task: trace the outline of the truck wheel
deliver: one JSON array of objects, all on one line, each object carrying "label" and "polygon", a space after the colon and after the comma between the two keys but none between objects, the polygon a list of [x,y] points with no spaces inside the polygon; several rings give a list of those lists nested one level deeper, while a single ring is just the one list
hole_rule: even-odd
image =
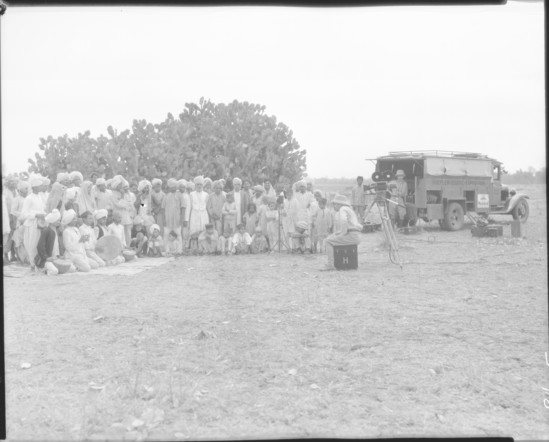
[{"label": "truck wheel", "polygon": [[514,220],[520,220],[521,223],[525,223],[527,221],[529,214],[529,206],[527,200],[524,198],[520,198],[519,200],[512,211],[512,215]]},{"label": "truck wheel", "polygon": [[445,228],[450,231],[455,231],[459,230],[463,227],[464,219],[464,212],[462,207],[459,203],[453,202],[448,205],[444,220]]}]

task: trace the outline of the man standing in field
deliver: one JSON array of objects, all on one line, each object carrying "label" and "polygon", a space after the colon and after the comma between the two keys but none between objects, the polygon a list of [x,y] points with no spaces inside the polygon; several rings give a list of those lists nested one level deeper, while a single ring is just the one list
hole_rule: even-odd
[{"label": "man standing in field", "polygon": [[364,216],[365,206],[365,194],[363,186],[363,176],[358,176],[356,180],[357,184],[352,190],[351,201],[352,207],[359,220],[362,220]]}]

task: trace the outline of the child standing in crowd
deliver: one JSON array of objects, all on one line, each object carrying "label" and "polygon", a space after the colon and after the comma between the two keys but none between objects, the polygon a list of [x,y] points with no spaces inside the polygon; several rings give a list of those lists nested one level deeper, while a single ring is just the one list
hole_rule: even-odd
[{"label": "child standing in crowd", "polygon": [[96,227],[94,228],[95,234],[97,239],[102,238],[101,237],[109,234],[108,228],[106,224],[108,213],[107,209],[99,209],[94,212],[94,217],[96,221]]},{"label": "child standing in crowd", "polygon": [[233,245],[234,253],[237,254],[248,254],[250,251],[250,247],[252,240],[250,236],[245,229],[245,225],[241,223],[237,227],[237,231],[233,237],[232,241]]},{"label": "child standing in crowd", "polygon": [[327,202],[326,198],[320,198],[319,203],[319,208],[312,220],[313,242],[312,246],[314,250],[320,253],[324,253],[325,249],[325,240],[329,234],[333,232],[334,218],[333,212],[327,207]]},{"label": "child standing in crowd", "polygon": [[309,226],[306,221],[299,221],[295,227],[295,232],[291,234],[292,244],[292,253],[296,253],[298,252],[302,254],[306,252],[311,253],[311,242],[310,235],[308,230]]},{"label": "child standing in crowd", "polygon": [[161,257],[164,251],[164,243],[160,234],[160,228],[157,224],[153,224],[150,228],[150,232],[151,236],[148,242],[148,256],[155,257]]},{"label": "child standing in crowd", "polygon": [[108,234],[115,236],[121,241],[122,246],[124,249],[128,247],[128,245],[126,242],[125,230],[123,225],[121,223],[121,216],[116,212],[113,216],[113,222],[108,227]]},{"label": "child standing in crowd", "polygon": [[247,211],[244,216],[243,221],[246,226],[246,231],[251,235],[255,234],[255,230],[258,225],[258,218],[257,209],[254,203],[249,203],[247,207]]},{"label": "child standing in crowd", "polygon": [[155,222],[159,226],[161,230],[161,234],[163,234],[164,224],[162,209],[162,203],[165,196],[164,192],[162,190],[162,180],[158,178],[152,179],[151,204],[151,213],[154,218]]},{"label": "child standing in crowd", "polygon": [[88,259],[95,262],[99,267],[103,267],[107,264],[95,253],[95,247],[97,239],[94,229],[94,219],[92,213],[86,210],[81,216],[83,224],[79,228],[81,235],[88,238],[84,243],[85,252]]},{"label": "child standing in crowd", "polygon": [[226,196],[226,200],[224,204],[222,209],[223,223],[223,230],[229,228],[234,231],[236,225],[237,209],[236,204],[234,200],[234,192],[229,192]]},{"label": "child standing in crowd", "polygon": [[230,227],[223,231],[223,234],[219,236],[218,243],[218,249],[220,254],[228,255],[233,253],[233,242],[232,244],[233,231]]},{"label": "child standing in crowd", "polygon": [[270,250],[274,247],[277,242],[279,238],[279,213],[276,207],[276,197],[268,197],[268,206],[265,212],[266,225],[267,239]]},{"label": "child standing in crowd", "polygon": [[165,231],[164,237],[165,237],[166,242],[169,232],[174,231],[178,236],[179,240],[181,237],[181,209],[182,199],[178,193],[176,193],[178,183],[175,179],[171,178],[167,182],[168,191],[163,200],[162,206],[164,215]]},{"label": "child standing in crowd", "polygon": [[[220,235],[222,232],[222,213],[226,198],[223,194],[221,184],[218,180],[213,183],[213,192],[209,196],[207,204],[207,210],[210,217],[210,221],[214,224],[214,228]],[[236,204],[235,207],[236,210]]]},{"label": "child standing in crowd", "polygon": [[168,235],[168,240],[166,244],[166,249],[165,256],[172,257],[176,256],[180,254],[181,254],[181,250],[182,250],[180,241],[178,236],[176,232],[172,231],[170,231]]},{"label": "child standing in crowd", "polygon": [[256,227],[253,235],[251,244],[250,249],[252,254],[257,254],[264,253],[269,251],[269,247],[267,243],[267,240],[260,227]]},{"label": "child standing in crowd", "polygon": [[210,223],[205,226],[206,227],[205,231],[201,232],[198,238],[198,249],[200,253],[208,254],[209,255],[218,253],[218,248],[219,236],[218,232],[214,230],[214,225]]}]

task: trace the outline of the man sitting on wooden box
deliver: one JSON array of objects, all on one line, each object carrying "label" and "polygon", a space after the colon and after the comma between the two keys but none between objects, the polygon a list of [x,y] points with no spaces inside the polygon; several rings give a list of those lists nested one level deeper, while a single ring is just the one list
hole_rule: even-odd
[{"label": "man sitting on wooden box", "polygon": [[326,251],[328,258],[328,264],[321,270],[335,270],[334,261],[334,246],[357,245],[360,243],[360,233],[363,227],[359,222],[356,214],[351,208],[350,201],[343,195],[337,194],[332,201],[332,204],[335,212],[334,225],[334,233],[328,236],[325,241]]}]

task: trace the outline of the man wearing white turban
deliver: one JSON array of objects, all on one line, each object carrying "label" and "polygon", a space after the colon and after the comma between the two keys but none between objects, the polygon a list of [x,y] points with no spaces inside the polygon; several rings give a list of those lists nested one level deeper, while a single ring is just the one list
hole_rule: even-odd
[{"label": "man wearing white turban", "polygon": [[37,214],[45,214],[44,208],[45,204],[39,194],[39,192],[43,181],[38,178],[33,178],[31,181],[32,193],[27,196],[24,201],[22,206],[20,218],[23,222],[24,229],[23,238],[23,243],[32,269],[35,269],[35,263],[34,259],[37,253],[37,244],[40,236],[40,232],[38,229],[36,217]]},{"label": "man wearing white turban", "polygon": [[147,180],[143,180],[138,183],[138,193],[136,196],[136,201],[135,206],[137,210],[137,216],[140,216],[143,220],[143,224],[147,227],[151,225],[155,222],[152,212],[152,183]]},{"label": "man wearing white turban", "polygon": [[[44,268],[45,273],[49,276],[59,274],[57,267],[52,262],[59,257],[60,253],[59,241],[57,232],[57,228],[60,224],[61,214],[56,208],[52,212],[45,216],[44,221],[46,225],[41,225],[41,218],[38,219],[39,226],[41,229],[41,234],[37,246],[37,253],[39,257],[39,261],[36,265],[40,268]],[[75,272],[76,268],[72,264],[68,272]]]},{"label": "man wearing white turban", "polygon": [[71,182],[70,176],[68,173],[64,172],[61,172],[57,174],[56,182],[60,183],[61,184],[66,187],[68,187]]},{"label": "man wearing white turban", "polygon": [[82,237],[86,237],[89,239],[84,242],[84,247],[87,258],[90,260],[90,264],[93,262],[97,263],[98,267],[103,267],[107,264],[95,253],[95,249],[97,238],[94,227],[94,217],[91,211],[86,211],[81,214],[82,224],[79,228],[80,233]]},{"label": "man wearing white turban", "polygon": [[310,226],[311,222],[310,209],[311,204],[314,200],[313,194],[307,191],[307,183],[303,180],[297,183],[297,191],[294,195],[297,205],[297,222],[302,221],[306,221]]},{"label": "man wearing white turban", "polygon": [[10,214],[12,218],[12,222],[14,223],[14,230],[12,234],[13,246],[18,260],[23,263],[27,261],[28,256],[23,243],[24,232],[24,228],[23,224],[24,220],[21,216],[24,201],[30,190],[30,185],[28,181],[19,180],[17,187],[18,193],[13,200]]},{"label": "man wearing white turban", "polygon": [[236,176],[232,181],[233,182],[234,198],[237,210],[236,219],[236,225],[242,223],[242,217],[247,211],[248,205],[251,200],[250,196],[248,192],[242,189],[242,180]]},{"label": "man wearing white turban", "polygon": [[165,194],[162,189],[162,180],[158,178],[154,178],[152,181],[151,202],[151,213],[157,225],[159,225],[161,233],[162,235],[164,232],[164,222],[162,210],[162,204]]},{"label": "man wearing white turban", "polygon": [[207,208],[208,194],[203,191],[203,178],[199,176],[194,179],[194,181],[196,190],[190,193],[190,206],[186,214],[186,220],[188,223],[189,229],[189,233],[192,237],[193,234],[199,233],[205,229],[205,225],[209,222],[209,218]]},{"label": "man wearing white turban", "polygon": [[168,191],[165,196],[162,203],[163,215],[165,225],[164,234],[164,243],[167,243],[170,232],[173,231],[176,235],[180,245],[182,243],[182,222],[185,209],[182,205],[184,201],[181,195],[178,191],[178,181],[172,178],[170,178],[167,183]]},{"label": "man wearing white turban", "polygon": [[76,225],[77,219],[76,212],[71,209],[65,211],[62,217],[62,223],[65,227],[63,231],[63,242],[65,249],[64,257],[72,262],[78,271],[89,272],[92,268],[96,269],[100,266],[87,258],[84,244],[89,239],[88,235],[82,235]]},{"label": "man wearing white turban", "polygon": [[106,181],[102,178],[97,178],[96,183],[94,197],[97,209],[105,209],[112,212],[113,207],[112,196],[112,191],[106,187]]}]

